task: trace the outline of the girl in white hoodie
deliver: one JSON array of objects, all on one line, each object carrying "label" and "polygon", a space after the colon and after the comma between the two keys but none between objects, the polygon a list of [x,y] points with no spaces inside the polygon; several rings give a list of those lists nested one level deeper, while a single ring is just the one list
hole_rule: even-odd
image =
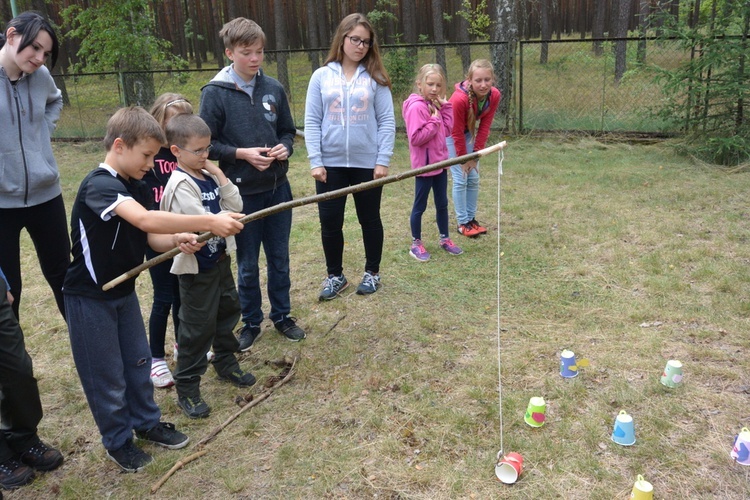
[{"label": "girl in white hoodie", "polygon": [[[315,71],[308,86],[305,115],[305,138],[312,175],[316,182],[316,193],[321,194],[387,176],[395,139],[395,122],[390,79],[382,62],[375,34],[370,23],[364,15],[356,13],[344,18],[338,26],[325,65]],[[327,271],[319,299],[328,300],[335,298],[349,284],[343,273],[343,252],[344,246],[343,225],[347,197],[340,197],[318,203],[323,248],[326,259]],[[365,253],[365,272],[356,293],[363,295],[374,293],[380,285],[379,269],[384,238],[380,212],[382,186],[353,194],[358,218],[362,230]]]}]

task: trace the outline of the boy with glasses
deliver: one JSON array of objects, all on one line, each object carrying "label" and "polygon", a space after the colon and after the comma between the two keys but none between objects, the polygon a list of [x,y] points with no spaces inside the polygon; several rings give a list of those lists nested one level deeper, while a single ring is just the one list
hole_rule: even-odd
[{"label": "boy with glasses", "polygon": [[[220,379],[227,381],[239,387],[252,386],[256,380],[252,374],[241,370],[235,354],[239,344],[232,331],[240,316],[240,306],[234,281],[228,252],[235,249],[234,237],[223,238],[216,236],[207,241],[206,245],[193,255],[182,254],[175,257],[170,271],[178,276],[181,307],[177,339],[180,351],[174,376],[179,406],[189,418],[206,418],[210,413],[210,408],[200,395],[200,381],[207,368],[208,362],[206,355],[213,345],[214,355],[212,363]],[[183,114],[172,118],[166,126],[167,141],[178,163],[165,188],[161,203],[161,210],[183,214],[218,214],[226,211],[235,212],[242,209],[242,199],[236,186],[230,182],[219,168],[207,159],[211,148],[211,133],[204,121],[196,115]]]}]

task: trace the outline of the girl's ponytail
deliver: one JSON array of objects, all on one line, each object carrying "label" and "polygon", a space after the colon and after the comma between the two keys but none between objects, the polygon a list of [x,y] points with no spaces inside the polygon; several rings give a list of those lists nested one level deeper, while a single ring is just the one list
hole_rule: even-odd
[{"label": "girl's ponytail", "polygon": [[468,99],[467,122],[467,127],[473,139],[475,135],[476,121],[476,114],[474,108],[474,104],[476,101],[476,95],[473,90],[473,89],[469,83],[468,92]]}]

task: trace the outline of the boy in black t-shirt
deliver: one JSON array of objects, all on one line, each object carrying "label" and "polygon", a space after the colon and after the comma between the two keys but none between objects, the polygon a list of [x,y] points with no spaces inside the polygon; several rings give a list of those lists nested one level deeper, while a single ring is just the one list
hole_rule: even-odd
[{"label": "boy in black t-shirt", "polygon": [[185,447],[189,439],[170,423],[160,422],[161,413],[153,398],[153,387],[150,381],[150,352],[133,279],[129,280],[108,291],[101,290],[103,285],[141,263],[147,243],[156,251],[164,252],[178,245],[184,253],[194,253],[202,247],[191,232],[208,231],[220,236],[230,236],[242,229],[238,214],[188,216],[149,210],[152,198],[142,178],[153,165],[154,156],[165,142],[163,131],[154,118],[140,106],[119,109],[109,120],[104,143],[107,151],[104,163],[87,175],[81,184],[72,209],[71,228],[73,261],[64,281],[65,305],[72,352],[80,380],[109,457],[127,472],[136,472],[151,462],[152,457],[133,444],[133,430],[139,439],[172,449]]},{"label": "boy in black t-shirt", "polygon": [[[179,405],[189,418],[203,418],[209,416],[210,408],[200,395],[200,381],[207,368],[207,353],[213,344],[215,356],[212,363],[219,377],[240,387],[252,386],[256,380],[252,374],[241,369],[234,353],[238,350],[239,343],[232,330],[240,318],[240,305],[231,267],[229,252],[235,249],[234,237],[214,237],[207,241],[206,245],[193,255],[182,254],[175,258],[170,271],[178,276],[181,304],[179,325],[177,336],[180,351],[174,376]],[[161,209],[175,213],[188,214],[219,214],[226,210],[233,211],[242,210],[243,203],[239,190],[216,165],[207,160],[211,144],[211,130],[200,117],[192,114],[182,114],[171,119],[166,128],[168,143],[179,164],[167,183],[161,201]]]}]

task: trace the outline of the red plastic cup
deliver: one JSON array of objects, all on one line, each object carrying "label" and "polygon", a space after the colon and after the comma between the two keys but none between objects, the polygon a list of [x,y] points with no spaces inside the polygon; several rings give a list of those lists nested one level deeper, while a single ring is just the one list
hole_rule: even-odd
[{"label": "red plastic cup", "polygon": [[498,479],[505,484],[511,484],[515,483],[522,473],[523,461],[523,457],[517,453],[512,452],[507,454],[496,464],[495,473]]}]

